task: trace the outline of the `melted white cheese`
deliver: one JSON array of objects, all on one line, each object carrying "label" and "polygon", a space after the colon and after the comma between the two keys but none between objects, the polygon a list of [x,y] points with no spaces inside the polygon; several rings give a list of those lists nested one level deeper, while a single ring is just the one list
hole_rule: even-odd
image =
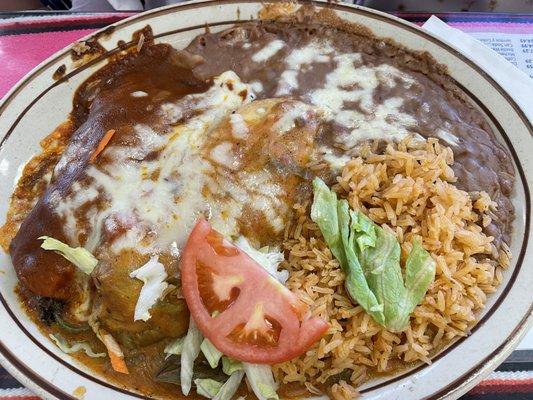
[{"label": "melted white cheese", "polygon": [[145,97],[149,94],[143,91],[136,91],[131,93],[131,96],[137,98],[141,97]]},{"label": "melted white cheese", "polygon": [[[73,215],[84,201],[93,198],[96,192],[104,196],[106,208],[97,210],[92,208],[86,215],[91,229],[85,247],[93,252],[100,244],[104,228],[113,229],[115,225],[125,227],[126,233],[119,236],[113,243],[111,249],[117,252],[124,248],[135,248],[146,252],[167,250],[174,241],[180,248],[185,241],[199,214],[209,209],[209,204],[200,194],[212,168],[211,164],[199,156],[198,151],[206,135],[230,112],[236,109],[244,102],[238,94],[242,89],[248,89],[233,72],[226,72],[216,79],[213,86],[204,94],[187,96],[182,102],[166,109],[175,111],[174,116],[179,113],[180,107],[194,107],[203,112],[174,129],[172,133],[162,136],[141,125],[135,128],[141,139],[139,146],[111,147],[105,150],[113,155],[111,163],[100,167],[90,165],[86,172],[90,183],[57,203],[56,210],[67,222],[67,235],[76,237],[76,222]],[[138,161],[152,150],[161,150],[159,157],[151,161]]]},{"label": "melted white cheese", "polygon": [[277,39],[270,42],[264,47],[253,55],[251,60],[257,63],[264,62],[271,58],[285,46],[285,43],[281,40]]},{"label": "melted white cheese", "polygon": [[230,121],[232,129],[232,135],[237,139],[245,139],[249,133],[249,129],[242,115],[238,113],[230,114]]},{"label": "melted white cheese", "polygon": [[299,102],[294,102],[287,106],[288,108],[282,115],[278,121],[274,124],[273,128],[282,134],[287,132],[295,128],[295,121],[299,118],[304,118],[309,111],[313,110],[313,107],[306,104],[298,101]]},{"label": "melted white cheese", "polygon": [[263,84],[259,81],[252,81],[250,84],[251,87],[254,93],[261,93],[263,90]]},{"label": "melted white cheese", "polygon": [[210,157],[214,162],[223,166],[229,169],[234,170],[238,169],[239,165],[239,161],[238,159],[232,150],[233,144],[229,142],[222,142],[214,147],[210,153]]},{"label": "melted white cheese", "polygon": [[[109,163],[89,166],[86,171],[87,178],[82,186],[76,186],[70,196],[56,200],[56,211],[64,218],[66,235],[74,243],[80,232],[79,207],[88,202],[98,198],[99,206],[87,207],[84,217],[88,222],[83,224],[87,229],[84,247],[93,252],[98,250],[105,232],[120,232],[106,248],[116,253],[128,248],[133,248],[140,252],[155,254],[162,252],[178,254],[201,213],[209,218],[212,226],[226,236],[239,236],[238,220],[242,215],[243,206],[248,205],[257,211],[261,211],[276,231],[283,230],[283,218],[279,216],[288,210],[279,198],[285,193],[268,172],[261,170],[256,173],[247,173],[231,170],[235,167],[236,157],[229,142],[221,143],[206,155],[201,151],[205,140],[221,121],[254,97],[249,85],[243,84],[233,72],[226,72],[217,78],[211,88],[205,93],[186,96],[175,104],[165,104],[159,111],[162,117],[172,123],[181,120],[188,110],[194,111],[193,116],[184,122],[176,125],[170,133],[160,134],[146,126],[138,125],[134,127],[139,143],[135,146],[108,146],[105,150]],[[233,114],[234,134],[244,135],[245,121],[240,121],[238,114]],[[251,94],[244,100],[238,93],[245,89]],[[157,157],[146,160],[146,154],[157,152]]]},{"label": "melted white cheese", "polygon": [[87,203],[97,199],[99,192],[93,187],[89,187],[82,191],[79,182],[75,182],[72,186],[71,196],[69,202],[57,202],[56,210],[64,219],[63,229],[66,235],[73,240],[73,244],[78,245],[78,234],[82,234],[86,233],[84,229],[78,226],[77,220],[75,213],[78,208]]},{"label": "melted white cheese", "polygon": [[326,41],[321,42],[319,41],[314,41],[301,48],[293,50],[286,59],[286,64],[292,69],[299,69],[302,65],[314,63],[321,63],[330,61],[330,56],[334,50],[330,43]]},{"label": "melted white cheese", "polygon": [[138,124],[133,127],[135,135],[138,139],[138,145],[133,147],[131,146],[123,146],[119,145],[109,146],[104,149],[103,153],[114,159],[123,159],[142,160],[150,153],[161,149],[166,145],[168,138],[163,135],[158,133],[148,126],[143,124]]},{"label": "melted white cheese", "polygon": [[[389,139],[398,140],[413,132],[410,128],[416,126],[416,121],[411,115],[400,111],[404,100],[400,98],[390,98],[381,103],[376,103],[374,99],[375,92],[380,84],[392,88],[399,83],[408,88],[415,82],[411,77],[391,65],[385,64],[374,66],[362,65],[362,56],[358,53],[351,53],[332,56],[332,46],[326,42],[313,42],[304,48],[295,50],[288,56],[286,61],[288,69],[284,73],[277,93],[283,93],[286,88],[293,89],[297,84],[297,71],[304,64],[333,61],[336,65],[335,69],[327,75],[325,85],[309,93],[308,101],[324,110],[327,119],[334,121],[351,130],[351,134],[341,139],[346,147],[352,147],[362,139]],[[347,102],[358,104],[360,110],[349,110],[344,108]]]},{"label": "melted white cheese", "polygon": [[322,42],[314,41],[309,44],[301,48],[292,51],[285,60],[287,68],[281,75],[276,94],[278,96],[282,96],[289,95],[294,90],[298,88],[298,83],[297,76],[303,66],[315,63],[322,63],[329,62],[331,59],[330,55],[334,50],[328,42]]},{"label": "melted white cheese", "polygon": [[351,158],[348,154],[344,153],[340,155],[336,155],[330,147],[325,146],[321,146],[318,151],[322,159],[327,162],[332,169],[338,171],[342,169]]},{"label": "melted white cheese", "polygon": [[[353,53],[334,55],[334,50],[330,42],[316,40],[301,48],[293,50],[285,60],[287,69],[282,73],[276,95],[287,95],[298,88],[298,77],[302,69],[314,63],[333,62],[336,66],[326,77],[325,85],[308,94],[308,101],[323,110],[327,119],[340,124],[351,130],[351,134],[340,139],[345,147],[353,147],[358,142],[365,139],[381,139],[398,140],[409,134],[413,134],[411,127],[416,126],[416,121],[411,115],[401,111],[404,100],[398,97],[387,99],[381,103],[376,103],[374,99],[375,92],[380,84],[386,87],[392,88],[399,84],[407,88],[411,87],[415,81],[407,74],[388,64],[373,66],[363,65],[361,53]],[[331,153],[324,155],[332,167],[336,167],[337,162]],[[347,102],[358,104],[359,110],[351,110],[344,108]]]}]

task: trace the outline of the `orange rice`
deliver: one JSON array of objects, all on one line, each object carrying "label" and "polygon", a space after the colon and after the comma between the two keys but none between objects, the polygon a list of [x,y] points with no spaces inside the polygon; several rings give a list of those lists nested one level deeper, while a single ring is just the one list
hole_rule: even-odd
[{"label": "orange rice", "polygon": [[379,325],[359,306],[353,304],[344,291],[344,274],[325,243],[317,226],[309,217],[310,204],[295,205],[293,222],[286,229],[284,246],[289,258],[284,266],[290,271],[288,287],[297,294],[311,307],[312,313],[329,321],[330,329],[323,338],[302,356],[274,367],[275,376],[284,382],[297,382],[303,384],[313,393],[320,393],[319,387],[325,384],[335,399],[354,398],[355,388],[377,374],[389,374],[419,362],[430,363],[432,356],[457,339],[467,335],[476,321],[476,313],[483,308],[488,294],[493,293],[502,279],[502,269],[509,265],[510,252],[505,244],[498,251],[492,243],[493,239],[482,232],[482,227],[490,223],[490,210],[496,206],[486,193],[467,193],[454,186],[453,155],[451,149],[440,145],[437,140],[415,141],[409,138],[396,145],[389,144],[381,154],[376,154],[377,145],[364,147],[359,157],[347,163],[333,188],[339,196],[348,200],[352,208],[362,211],[377,223],[393,231],[402,246],[402,266],[416,236],[420,237],[424,246],[436,261],[436,276],[422,303],[417,306],[406,329],[399,333],[391,333]]}]

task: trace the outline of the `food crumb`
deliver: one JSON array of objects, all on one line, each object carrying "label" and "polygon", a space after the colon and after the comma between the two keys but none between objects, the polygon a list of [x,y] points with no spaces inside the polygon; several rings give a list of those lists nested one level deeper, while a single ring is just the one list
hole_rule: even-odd
[{"label": "food crumb", "polygon": [[63,64],[57,68],[57,69],[53,74],[53,79],[56,80],[57,80],[64,76],[66,71],[66,65],[64,64]]},{"label": "food crumb", "polygon": [[82,55],[89,50],[90,50],[90,47],[84,41],[80,41],[73,44],[75,45],[72,46],[72,50],[77,56],[81,56]]},{"label": "food crumb", "polygon": [[78,386],[73,392],[73,396],[81,400],[83,400],[85,396],[87,390],[86,389],[84,386]]}]

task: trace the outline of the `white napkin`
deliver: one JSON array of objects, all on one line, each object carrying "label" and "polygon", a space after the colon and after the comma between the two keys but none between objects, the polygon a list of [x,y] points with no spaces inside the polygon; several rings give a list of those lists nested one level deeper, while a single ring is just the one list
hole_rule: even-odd
[{"label": "white napkin", "polygon": [[471,36],[457,29],[451,27],[433,15],[423,24],[423,28],[437,36],[443,41],[459,50],[466,55],[481,67],[497,82],[503,87],[522,109],[530,121],[533,121],[533,80],[503,57]]}]

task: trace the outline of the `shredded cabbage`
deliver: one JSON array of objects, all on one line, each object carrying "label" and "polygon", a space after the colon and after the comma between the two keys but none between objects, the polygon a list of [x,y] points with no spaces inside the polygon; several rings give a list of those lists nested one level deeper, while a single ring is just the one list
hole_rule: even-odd
[{"label": "shredded cabbage", "polygon": [[130,277],[138,279],[144,283],[142,288],[135,308],[134,319],[135,321],[140,320],[146,321],[151,318],[150,309],[160,298],[168,285],[165,281],[168,275],[167,274],[163,264],[158,261],[158,256],[153,256],[147,263],[138,269],[130,273]]},{"label": "shredded cabbage", "polygon": [[255,261],[263,267],[268,273],[284,285],[288,278],[288,271],[284,270],[279,271],[278,268],[280,264],[284,261],[284,255],[276,248],[271,248],[265,247],[258,250],[252,247],[246,238],[241,235],[235,242],[234,244],[251,257]]},{"label": "shredded cabbage", "polygon": [[212,369],[217,367],[222,356],[222,353],[208,340],[210,339],[205,338],[201,345],[201,351],[202,351]]},{"label": "shredded cabbage", "polygon": [[227,375],[231,375],[235,372],[243,369],[242,363],[239,361],[230,358],[223,355],[222,360],[222,366],[223,372]]},{"label": "shredded cabbage", "polygon": [[198,394],[209,399],[213,399],[221,389],[223,385],[222,383],[212,379],[207,378],[205,379],[195,379],[194,382],[196,386],[197,395]]},{"label": "shredded cabbage", "polygon": [[279,400],[279,397],[276,392],[278,386],[274,380],[271,368],[269,365],[254,364],[248,363],[242,363],[248,381],[254,393],[259,400]]},{"label": "shredded cabbage", "polygon": [[218,392],[214,397],[213,400],[231,400],[237,391],[244,375],[244,371],[240,370],[242,371],[237,371],[231,375],[228,379],[222,386]]},{"label": "shredded cabbage", "polygon": [[41,248],[54,251],[62,256],[72,263],[87,275],[90,275],[96,266],[98,261],[90,252],[82,247],[73,248],[58,240],[48,236],[42,236],[37,239],[43,240]]},{"label": "shredded cabbage", "polygon": [[244,371],[237,371],[228,378],[228,380],[224,383],[209,378],[203,379],[195,379],[194,381],[196,388],[198,394],[204,397],[215,400],[231,400],[234,395],[237,391],[244,375]]},{"label": "shredded cabbage", "polygon": [[94,358],[101,358],[106,357],[106,353],[95,353],[87,342],[77,342],[70,346],[63,337],[59,335],[50,334],[49,336],[54,342],[63,352],[68,354],[77,352],[83,350],[87,356]]},{"label": "shredded cabbage", "polygon": [[[165,354],[181,355],[181,368],[180,375],[182,394],[188,395],[192,386],[193,370],[194,362],[201,350],[212,368],[216,368],[222,358],[222,368],[224,373],[230,377],[224,384],[212,379],[194,379],[198,395],[215,400],[230,400],[235,394],[245,373],[254,394],[261,400],[280,400],[276,392],[278,386],[275,382],[270,365],[264,365],[243,363],[225,356],[207,339],[203,337],[191,317],[188,331],[185,338],[181,338],[170,344],[165,349]],[[278,271],[278,267],[284,259],[283,254],[276,249],[265,248],[258,250],[254,249],[245,238],[241,236],[235,241],[235,245],[247,254],[264,268],[277,280],[284,285],[288,277],[288,271]]]},{"label": "shredded cabbage", "polygon": [[187,334],[184,339],[182,355],[181,356],[181,367],[180,376],[182,392],[186,396],[189,394],[192,384],[194,362],[200,353],[200,347],[203,340],[203,336],[196,326],[192,317],[191,316]]},{"label": "shredded cabbage", "polygon": [[169,344],[165,347],[164,352],[166,354],[166,358],[167,358],[171,355],[181,355],[183,350],[184,343],[185,337],[180,337],[173,342]]}]

